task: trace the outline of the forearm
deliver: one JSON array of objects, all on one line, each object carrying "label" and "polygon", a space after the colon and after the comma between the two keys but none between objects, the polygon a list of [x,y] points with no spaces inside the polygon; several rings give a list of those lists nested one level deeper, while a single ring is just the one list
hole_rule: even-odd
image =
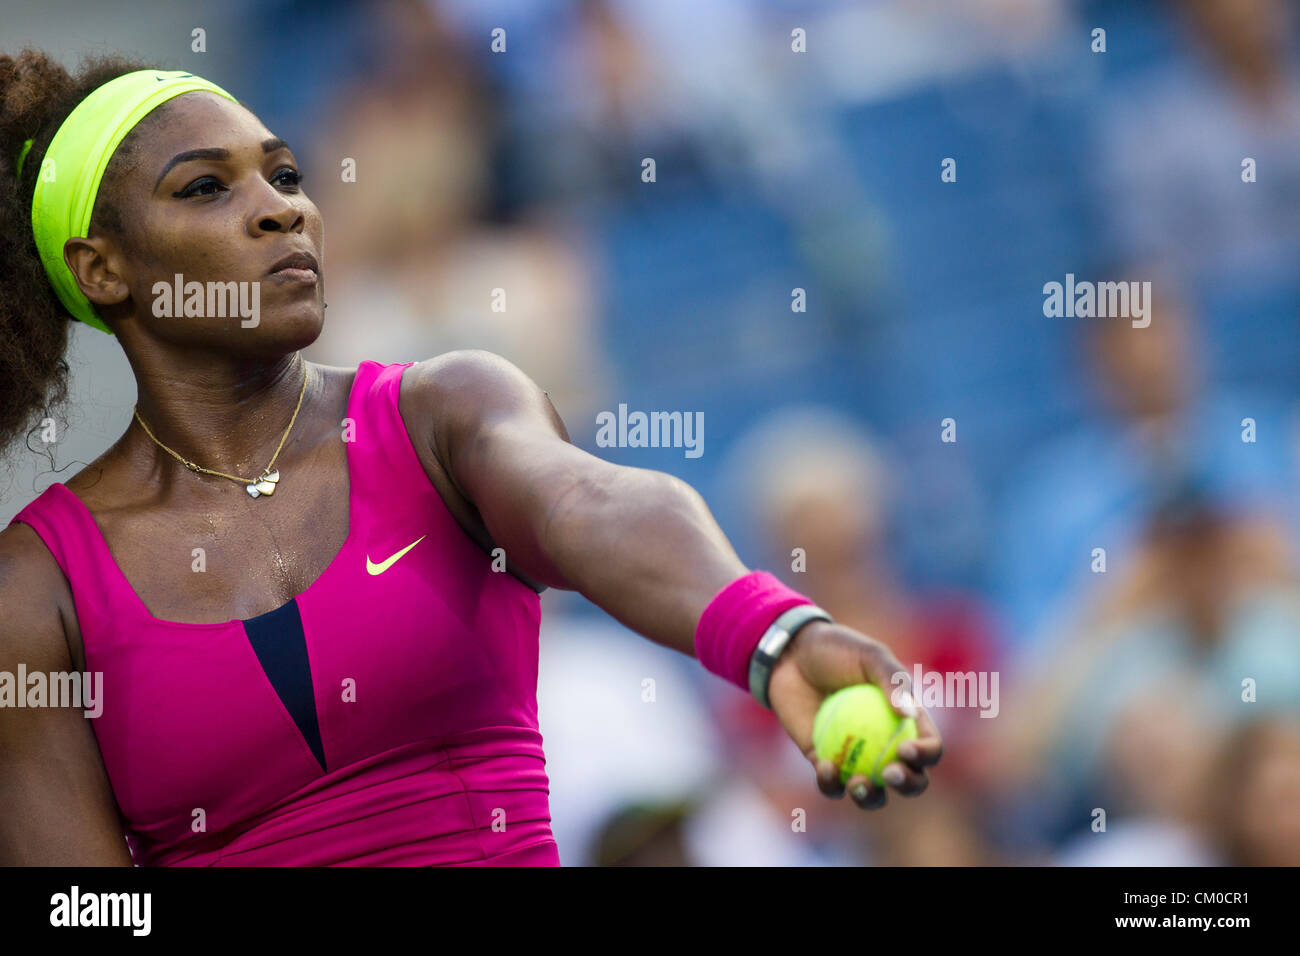
[{"label": "forearm", "polygon": [[661,472],[635,468],[610,466],[581,477],[552,511],[541,536],[540,546],[548,561],[570,585],[623,624],[654,641],[694,656],[695,629],[706,606],[719,590],[747,572],[700,495],[685,482]]}]

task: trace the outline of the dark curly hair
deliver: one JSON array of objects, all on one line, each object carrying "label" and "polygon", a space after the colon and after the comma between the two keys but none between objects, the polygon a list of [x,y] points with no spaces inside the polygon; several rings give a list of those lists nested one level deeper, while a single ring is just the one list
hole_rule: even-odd
[{"label": "dark curly hair", "polygon": [[[0,456],[40,417],[47,417],[66,400],[69,369],[65,356],[72,319],[58,300],[40,262],[31,225],[32,196],[44,155],[56,131],[80,101],[100,85],[128,72],[156,66],[116,56],[87,58],[75,76],[44,52],[28,48],[16,56],[0,55]],[[120,145],[106,170],[92,214],[91,232],[121,233],[121,218],[113,203],[114,185],[123,167],[122,157],[133,152],[131,141],[141,124]],[[17,161],[26,139],[34,140],[18,178]]]}]

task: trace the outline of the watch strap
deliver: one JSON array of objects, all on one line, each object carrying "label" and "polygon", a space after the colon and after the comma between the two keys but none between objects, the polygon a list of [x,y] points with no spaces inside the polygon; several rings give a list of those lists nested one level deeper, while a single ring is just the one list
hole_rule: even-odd
[{"label": "watch strap", "polygon": [[784,611],[768,628],[760,639],[751,656],[749,667],[749,683],[751,694],[766,709],[771,710],[768,692],[772,671],[781,654],[802,627],[815,620],[833,622],[828,612],[814,604],[803,604]]}]

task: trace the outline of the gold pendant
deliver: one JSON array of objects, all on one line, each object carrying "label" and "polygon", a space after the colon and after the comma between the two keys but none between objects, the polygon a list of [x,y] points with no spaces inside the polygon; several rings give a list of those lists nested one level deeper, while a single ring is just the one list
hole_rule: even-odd
[{"label": "gold pendant", "polygon": [[273,494],[280,477],[278,470],[271,472],[264,471],[258,479],[246,486],[246,490],[251,497],[256,498],[264,495],[269,496]]}]

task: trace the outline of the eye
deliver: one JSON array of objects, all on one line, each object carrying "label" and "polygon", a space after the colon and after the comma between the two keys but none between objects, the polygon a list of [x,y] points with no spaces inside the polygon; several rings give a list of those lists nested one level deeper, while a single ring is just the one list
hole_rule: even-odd
[{"label": "eye", "polygon": [[290,167],[283,167],[272,176],[271,183],[297,188],[303,181],[304,177],[299,171]]},{"label": "eye", "polygon": [[217,189],[224,188],[218,180],[210,176],[206,176],[198,179],[172,195],[177,198],[187,198],[198,195],[213,195]]}]

